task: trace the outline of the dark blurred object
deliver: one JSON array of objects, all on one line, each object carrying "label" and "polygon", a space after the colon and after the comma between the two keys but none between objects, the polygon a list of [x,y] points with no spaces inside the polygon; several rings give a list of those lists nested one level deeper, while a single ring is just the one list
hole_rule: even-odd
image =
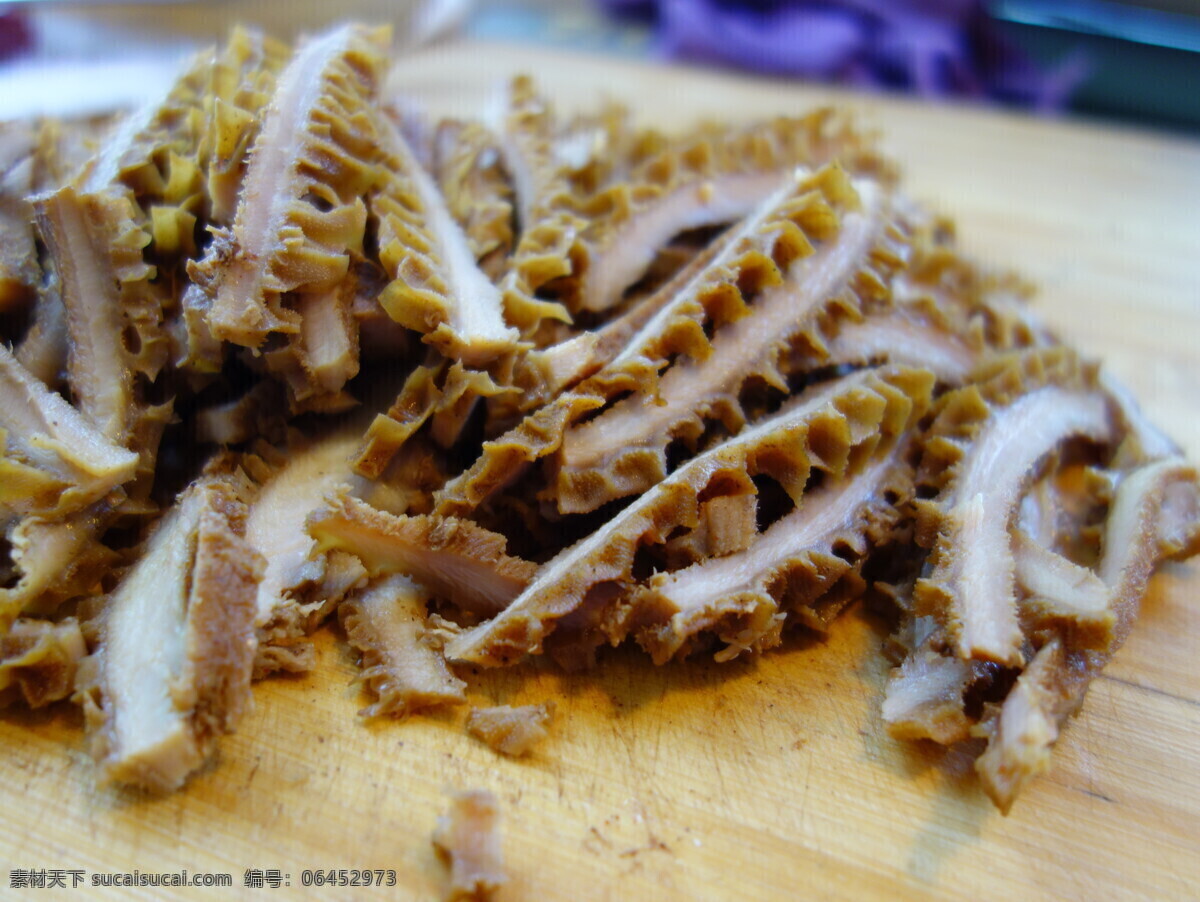
[{"label": "dark blurred object", "polygon": [[1082,48],[1092,63],[1093,73],[1072,97],[1072,108],[1081,112],[1121,117],[1159,126],[1167,125],[1195,132],[1200,131],[1200,0],[993,0],[991,10],[1004,34],[1018,43],[1036,59],[1053,59],[1067,47]]},{"label": "dark blurred object", "polygon": [[0,13],[0,61],[6,60],[19,55],[32,49],[34,44],[33,31],[28,20],[25,15],[18,11],[5,11]]},{"label": "dark blurred object", "polygon": [[911,91],[930,97],[960,96],[994,100],[1050,111],[1064,107],[1075,87],[1087,76],[1087,65],[1077,53],[1051,68],[1035,65],[1019,48],[1000,33],[981,0],[754,0],[750,3],[721,0],[599,0],[614,15],[638,18],[653,23],[658,49],[666,57],[735,66],[760,72]]}]

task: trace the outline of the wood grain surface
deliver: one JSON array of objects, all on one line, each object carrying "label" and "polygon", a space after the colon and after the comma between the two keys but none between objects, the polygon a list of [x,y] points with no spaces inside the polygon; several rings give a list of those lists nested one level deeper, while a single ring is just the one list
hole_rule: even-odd
[{"label": "wood grain surface", "polygon": [[[399,881],[387,898],[439,899],[447,881],[429,839],[449,789],[483,786],[498,793],[512,881],[500,899],[1180,899],[1200,897],[1200,565],[1169,566],[1152,582],[1141,621],[1060,741],[1052,771],[1023,794],[1008,818],[995,811],[977,785],[967,754],[891,741],[880,724],[884,627],[856,607],[825,642],[796,636],[760,659],[717,665],[700,659],[657,669],[634,651],[609,654],[595,673],[566,676],[543,662],[515,670],[466,674],[474,703],[559,702],[551,738],[526,761],[504,760],[463,733],[463,711],[401,722],[361,722],[353,658],[339,634],[323,634],[315,673],[260,683],[253,713],[222,746],[219,760],[175,795],[159,799],[95,788],[77,713],[68,706],[41,713],[7,712],[0,721],[0,863],[10,868],[230,872],[235,889],[191,889],[188,898],[365,898],[364,890],[300,888],[303,868],[394,868]],[[592,103],[605,94],[625,99],[663,127],[682,125],[698,116],[740,119],[801,110],[829,100],[850,105],[883,131],[912,195],[957,218],[964,246],[991,263],[1012,266],[1042,285],[1038,309],[1063,335],[1106,362],[1196,460],[1200,452],[1200,143],[978,110],[836,93],[774,82],[490,45],[455,45],[400,61],[393,83],[434,112],[478,112],[497,81],[513,71],[532,71],[566,107]],[[290,877],[291,890],[241,888],[246,868],[277,868]],[[161,891],[118,890],[112,898],[163,898]],[[15,897],[54,898],[56,891],[12,892]]]}]

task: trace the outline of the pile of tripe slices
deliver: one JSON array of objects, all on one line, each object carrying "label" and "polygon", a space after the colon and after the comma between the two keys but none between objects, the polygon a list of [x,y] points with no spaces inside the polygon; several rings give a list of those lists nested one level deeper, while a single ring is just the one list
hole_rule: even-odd
[{"label": "pile of tripe slices", "polygon": [[[1001,809],[1046,763],[1062,726],[1129,631],[1152,568],[1195,550],[1200,530],[1200,479],[1118,386],[1050,334],[1026,308],[1023,282],[983,272],[956,252],[952,230],[898,193],[894,169],[835,111],[669,135],[636,126],[623,107],[562,119],[526,79],[514,79],[492,121],[430,121],[389,107],[387,34],[351,25],[288,48],[248,31],[193,60],[157,103],[117,121],[13,124],[3,130],[0,392],[0,569],[0,686],[8,700],[37,705],[68,698],[83,706],[101,779],[171,790],[201,766],[248,705],[252,679],[313,666],[310,634],[336,611],[362,660],[372,716],[465,702],[456,664],[504,666],[544,652],[572,670],[605,665],[599,647],[635,641],[656,665],[701,652],[722,661],[771,649],[794,630],[826,631],[849,603],[864,595],[895,614],[895,668],[881,709],[894,736],[949,744],[984,736],[977,771]],[[519,715],[478,717],[479,734],[532,735]]]}]

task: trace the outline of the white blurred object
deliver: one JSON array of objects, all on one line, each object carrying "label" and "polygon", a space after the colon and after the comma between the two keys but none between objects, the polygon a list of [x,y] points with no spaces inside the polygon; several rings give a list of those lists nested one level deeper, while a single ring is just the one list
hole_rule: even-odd
[{"label": "white blurred object", "polygon": [[37,36],[37,53],[0,67],[0,120],[39,115],[68,116],[93,114],[137,106],[161,92],[161,86],[172,77],[189,54],[206,45],[222,41],[235,24],[257,26],[273,36],[292,42],[301,34],[322,30],[337,22],[350,20],[393,25],[397,50],[439,41],[458,32],[474,8],[474,0],[350,0],[336,4],[323,0],[215,0],[208,2],[173,0],[115,3],[97,0],[36,0],[25,7]]},{"label": "white blurred object", "polygon": [[39,0],[27,7],[39,32],[53,42],[53,31],[70,21],[102,34],[117,29],[140,41],[189,41],[193,44],[202,44],[222,39],[235,24],[254,25],[283,40],[293,40],[302,33],[325,29],[335,22],[355,20],[373,24],[393,24],[398,39],[411,32],[418,19],[447,20],[446,14],[439,11],[441,7],[466,7],[456,21],[461,21],[472,5],[470,0],[347,0],[336,4],[323,0],[215,0],[143,0],[139,2],[108,2],[104,0]]},{"label": "white blurred object", "polygon": [[460,32],[474,7],[474,0],[425,0],[413,14],[409,31],[412,46],[423,46],[437,42]]},{"label": "white blurred object", "polygon": [[0,70],[0,121],[44,115],[59,117],[84,116],[139,106],[160,93],[163,84],[174,76],[184,55],[174,54],[115,61],[56,62],[38,59],[13,63]]}]

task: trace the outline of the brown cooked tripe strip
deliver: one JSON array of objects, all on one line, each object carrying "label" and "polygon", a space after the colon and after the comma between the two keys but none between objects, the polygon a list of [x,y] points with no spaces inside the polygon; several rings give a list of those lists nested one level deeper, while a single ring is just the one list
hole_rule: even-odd
[{"label": "brown cooked tripe strip", "polygon": [[491,791],[476,789],[454,794],[448,812],[439,818],[432,840],[438,852],[449,861],[451,872],[446,899],[450,902],[485,902],[493,897],[493,893],[509,880],[504,866],[499,829],[499,813],[497,799]]},{"label": "brown cooked tripe strip", "polygon": [[[871,544],[902,518],[896,502],[907,499],[906,482],[911,484],[910,466],[900,458],[905,446],[896,444],[906,429],[924,413],[929,399],[917,396],[909,418],[884,425],[901,429],[881,436],[877,456],[854,475],[829,482],[805,494],[797,507],[751,541],[747,547],[728,554],[714,548],[713,555],[685,569],[654,575],[633,599],[631,619],[638,624],[637,639],[660,665],[685,647],[701,631],[712,631],[726,646],[714,656],[717,661],[729,660],[746,651],[759,651],[777,645],[787,609],[824,603],[870,551]],[[857,584],[840,591],[839,606],[852,599],[863,587],[860,579]],[[855,561],[846,560],[846,550],[852,551]],[[821,622],[808,618],[809,626]]]},{"label": "brown cooked tripe strip", "polygon": [[[296,303],[301,319],[300,341],[297,355],[305,377],[315,383],[316,391],[333,394],[337,392],[359,372],[358,331],[352,317],[351,303],[356,287],[354,278],[349,278],[329,289],[303,294]],[[304,397],[305,386],[292,384],[293,394],[300,399]]]},{"label": "brown cooked tripe strip", "polygon": [[550,280],[570,272],[560,240],[562,235],[560,217],[570,217],[558,210],[560,198],[573,196],[571,163],[582,169],[596,156],[586,147],[588,159],[566,161],[557,154],[557,144],[562,128],[549,101],[539,93],[529,76],[516,76],[508,87],[503,121],[497,124],[496,135],[504,166],[511,179],[516,217],[519,229],[510,271],[510,290],[520,286],[520,291],[531,297]]},{"label": "brown cooked tripe strip", "polygon": [[493,615],[518,596],[533,577],[535,564],[506,554],[507,539],[470,521],[426,515],[396,516],[378,510],[343,491],[312,513],[307,520],[308,533],[316,540],[317,553],[339,549],[357,556],[372,576],[397,572],[407,574],[436,595],[482,615]]},{"label": "brown cooked tripe strip", "polygon": [[60,515],[86,507],[134,476],[139,455],[113,443],[64,400],[27,371],[4,345],[0,343],[0,521],[10,513]]},{"label": "brown cooked tripe strip", "polygon": [[[82,193],[89,194],[110,191],[120,186],[126,187],[136,196],[161,196],[166,188],[159,165],[172,153],[184,157],[193,156],[200,142],[203,119],[200,102],[212,76],[215,52],[210,48],[196,53],[183,65],[175,78],[161,86],[159,94],[128,114],[112,132],[75,182]],[[180,173],[174,172],[177,182]]]},{"label": "brown cooked tripe strip", "polygon": [[0,128],[0,314],[21,311],[33,300],[40,277],[31,212],[28,197],[34,191],[36,135],[31,124],[13,121]]},{"label": "brown cooked tripe strip", "polygon": [[204,171],[204,189],[210,201],[209,222],[224,226],[231,223],[235,215],[239,191],[246,172],[250,150],[260,130],[263,111],[270,101],[279,75],[291,54],[290,46],[265,36],[259,31],[238,26],[234,28],[225,47],[214,62],[204,103],[205,120],[199,158]]},{"label": "brown cooked tripe strip", "polygon": [[891,295],[882,303],[872,297],[865,300],[860,318],[844,319],[831,325],[824,337],[824,346],[806,363],[792,364],[792,369],[834,365],[862,365],[885,362],[932,369],[945,387],[959,386],[992,354],[1021,348],[1058,343],[1024,306],[1026,288],[1005,274],[991,274],[963,257],[954,246],[952,237],[940,233],[939,224],[900,194],[893,200],[908,222],[911,231],[909,255],[904,268],[891,281]]},{"label": "brown cooked tripe strip", "polygon": [[507,705],[483,708],[475,708],[469,713],[466,723],[467,732],[485,743],[498,753],[512,757],[519,757],[527,754],[548,735],[548,726],[556,707],[554,701],[542,704],[512,707]]},{"label": "brown cooked tripe strip", "polygon": [[428,422],[431,435],[440,446],[449,447],[454,444],[476,400],[509,392],[508,388],[497,384],[486,371],[472,369],[431,352],[429,358],[410,372],[392,404],[386,412],[377,414],[366,431],[354,465],[355,472],[364,477],[374,479],[381,475],[409,439]]},{"label": "brown cooked tripe strip", "polygon": [[80,683],[92,748],[102,780],[164,791],[176,789],[213,754],[218,736],[232,731],[250,702],[250,681],[254,655],[254,594],[264,561],[244,540],[244,488],[235,475],[202,477],[187,490],[157,526],[143,555],[108,598],[99,619],[99,644]]},{"label": "brown cooked tripe strip", "polygon": [[465,684],[450,672],[443,657],[424,641],[429,633],[426,617],[427,593],[402,574],[392,574],[375,580],[348,595],[338,607],[338,616],[350,643],[361,652],[361,680],[376,698],[375,702],[359,711],[360,716],[373,717],[388,715],[402,717],[425,708],[465,703]]},{"label": "brown cooked tripe strip", "polygon": [[940,381],[949,385],[960,385],[980,362],[980,355],[961,335],[932,323],[917,312],[898,307],[888,312],[845,323],[833,338],[826,342],[825,354],[820,358],[823,363],[839,365],[864,365],[883,362],[912,366],[923,366],[933,371]]},{"label": "brown cooked tripe strip", "polygon": [[397,129],[388,122],[381,123],[388,151],[387,176],[370,198],[372,212],[379,217],[380,261],[391,280],[378,299],[393,320],[424,335],[423,340],[440,351],[414,370],[388,412],[377,415],[366,435],[355,469],[364,476],[376,478],[407,439],[429,419],[434,439],[445,448],[454,443],[476,400],[506,391],[483,367],[492,366],[505,375],[518,348],[519,333],[507,324],[501,294],[476,263],[475,254],[430,177],[423,170]]},{"label": "brown cooked tripe strip", "polygon": [[[361,255],[367,212],[362,198],[378,176],[379,119],[370,108],[383,73],[388,32],[348,25],[305,43],[280,75],[252,151],[232,227],[216,231],[205,259],[188,267],[188,273],[213,298],[207,321],[215,337],[258,350],[270,333],[284,333],[287,343],[267,356],[268,366],[289,382],[294,403],[337,394],[345,380],[357,372],[357,342],[349,309],[351,293],[338,288],[348,273],[352,255]],[[321,318],[323,330],[302,329],[304,310]],[[313,366],[325,360],[319,373]]]},{"label": "brown cooked tripe strip", "polygon": [[381,139],[388,154],[383,182],[370,198],[372,213],[379,218],[379,259],[392,281],[384,289],[378,301],[395,321],[424,335],[423,341],[437,348],[446,357],[476,368],[516,349],[520,333],[505,322],[501,292],[478,267],[472,249],[430,176],[424,171],[397,129],[385,117],[380,124]]},{"label": "brown cooked tripe strip", "polygon": [[429,175],[425,173],[398,129],[385,119],[380,126],[387,157],[381,168],[385,175],[369,199],[372,213],[379,218],[378,235],[380,263],[391,280],[379,294],[379,303],[394,321],[417,332],[439,352],[414,369],[389,410],[376,416],[366,435],[355,469],[363,475],[375,479],[414,432],[432,418],[431,430],[436,441],[445,448],[453,445],[476,400],[505,390],[484,367],[491,366],[506,374],[519,347],[519,332],[507,324],[501,293],[477,264],[475,254]]},{"label": "brown cooked tripe strip", "polygon": [[1076,640],[1106,646],[1110,641],[1116,618],[1108,605],[1108,588],[1102,579],[1090,568],[1076,563],[1033,538],[1018,525],[1011,530],[1016,583],[1020,590],[1019,613],[1027,632],[1068,624],[1076,634]]},{"label": "brown cooked tripe strip", "polygon": [[908,616],[899,638],[906,655],[890,675],[881,709],[881,716],[890,735],[897,739],[914,740],[928,739],[943,745],[949,745],[969,737],[972,724],[964,709],[964,693],[971,683],[984,675],[985,662],[966,661],[945,651],[947,640],[944,631],[933,616]]},{"label": "brown cooked tripe strip", "polygon": [[[178,264],[197,253],[196,232],[211,209],[205,194],[204,173],[216,148],[211,145],[220,124],[213,121],[214,107],[227,101],[250,102],[238,89],[241,76],[259,83],[272,83],[287,49],[256,34],[236,28],[227,47],[220,54],[211,49],[198,53],[175,80],[166,86],[163,96],[129,115],[111,135],[77,181],[82,194],[125,195],[137,208],[136,220],[146,237],[144,255],[157,266],[156,281],[165,286],[182,277]],[[214,348],[206,326],[195,316],[197,305],[185,289],[183,303],[169,293],[159,300],[172,346],[169,351],[178,364],[199,373],[215,372],[222,365],[218,347]],[[158,333],[146,334],[146,326],[138,326],[143,343],[156,349],[160,364],[168,349]],[[248,65],[255,66],[255,75],[236,72]],[[230,137],[223,130],[218,140]]]},{"label": "brown cooked tripe strip", "polygon": [[65,307],[61,297],[56,269],[52,259],[47,256],[44,262],[45,278],[39,287],[34,305],[32,322],[14,351],[14,355],[29,372],[49,387],[57,389],[61,386],[65,373],[68,354],[68,338]]},{"label": "brown cooked tripe strip", "polygon": [[[515,388],[497,382],[486,372],[467,368],[456,362],[449,369],[443,381],[439,398],[431,413],[429,433],[434,442],[442,448],[449,448],[457,443],[478,400],[514,394]],[[506,382],[510,377],[507,373],[501,377],[501,382]]]},{"label": "brown cooked tripe strip", "polygon": [[[138,453],[137,474],[123,488],[125,499],[103,500],[71,516],[69,524],[42,521],[24,530],[23,540],[39,533],[41,540],[27,543],[22,555],[20,591],[29,605],[39,593],[38,611],[51,612],[57,602],[90,588],[82,578],[96,575],[92,566],[104,557],[97,545],[120,513],[144,514],[155,509],[149,500],[161,435],[172,413],[172,401],[154,405],[145,400],[145,386],[158,377],[167,357],[167,344],[162,327],[163,284],[154,282],[155,269],[144,261],[143,250],[149,240],[140,210],[129,189],[112,184],[95,193],[81,194],[69,185],[35,200],[39,230],[53,258],[65,309],[69,347],[67,378],[77,409],[108,440]],[[73,574],[60,583],[50,576],[56,568]],[[86,558],[73,566],[71,554]]]},{"label": "brown cooked tripe strip", "polygon": [[[1012,528],[1012,555],[1025,654],[1032,655],[1054,635],[1062,638],[1063,652],[1037,651],[1041,662],[1006,704],[1011,715],[1007,734],[1013,740],[982,763],[1003,788],[994,791],[999,806],[1007,808],[1021,783],[1044,764],[1062,718],[1077,707],[1086,686],[1124,639],[1153,564],[1166,555],[1187,556],[1198,531],[1197,487],[1192,472],[1173,457],[1125,476],[1081,468],[1083,479],[1061,479],[1062,500],[1041,496],[1050,480],[1041,480],[1023,499],[1018,521]],[[965,709],[964,694],[970,686],[988,687],[995,678],[994,664],[965,660],[954,654],[943,616],[913,616],[900,637],[910,653],[889,681],[882,715],[891,733],[900,738],[928,738],[946,744],[966,739],[973,729],[990,735],[992,721],[975,728]],[[1054,546],[1062,540],[1075,540],[1088,505],[1109,506],[1102,559],[1094,569],[1066,558]],[[1081,375],[1062,350],[1026,358],[1051,363],[1041,375],[1067,384]],[[1149,511],[1156,508],[1165,533],[1172,535],[1157,552]],[[1008,361],[1009,388],[1020,381],[1021,366]],[[1124,487],[1121,504],[1108,502],[1114,480]],[[1129,424],[1142,416],[1134,408],[1121,414]],[[1130,436],[1123,437],[1121,448],[1129,447]],[[1053,724],[1053,731],[1030,725]],[[949,408],[953,394],[943,401]],[[1174,503],[1168,513],[1167,497]]]},{"label": "brown cooked tripe strip", "polygon": [[298,316],[282,307],[281,294],[290,291],[330,287],[347,273],[350,251],[359,247],[367,213],[360,195],[372,184],[375,152],[368,143],[375,139],[373,118],[365,113],[382,73],[385,34],[347,25],[305,43],[282,72],[253,149],[231,230],[217,232],[206,258],[189,271],[214,297],[209,321],[217,337],[257,348],[271,331],[297,332]]},{"label": "brown cooked tripe strip", "polygon": [[1053,638],[1039,649],[1017,680],[994,719],[978,730],[989,739],[988,748],[974,763],[986,791],[1003,813],[1007,813],[1019,791],[1029,779],[1049,769],[1051,751],[1068,716],[1078,710],[1087,683],[1065,669],[1065,655],[1060,638]]},{"label": "brown cooked tripe strip", "polygon": [[[155,230],[154,251],[165,252],[160,240],[177,231],[189,258],[195,258],[194,237],[187,233],[189,224],[226,227],[231,224],[250,155],[249,150],[261,130],[262,113],[272,97],[278,75],[289,58],[292,49],[251,29],[237,27],[208,69],[203,94],[196,99],[188,117],[197,124],[194,142],[171,156],[171,181],[182,181],[176,174],[185,171],[180,155],[194,161],[185,190],[166,190],[168,205],[152,208],[151,213],[164,228]],[[200,385],[222,370],[223,343],[213,336],[206,319],[213,300],[195,283],[187,283],[169,318],[168,326],[173,342],[172,356],[175,366],[188,372]],[[208,207],[196,201],[206,198]]]},{"label": "brown cooked tripe strip", "polygon": [[297,672],[309,669],[313,661],[305,638],[349,589],[354,587],[365,574],[353,572],[352,561],[340,561],[316,552],[315,543],[304,530],[305,519],[325,494],[355,482],[348,463],[359,433],[355,424],[349,424],[308,442],[295,436],[283,454],[260,447],[263,456],[244,461],[261,485],[249,507],[245,533],[247,542],[265,559],[265,568],[256,589],[254,622],[258,638],[258,657],[255,667],[256,678],[277,668]]},{"label": "brown cooked tripe strip", "polygon": [[0,634],[23,612],[40,615],[51,615],[62,602],[73,597],[93,592],[98,581],[117,561],[117,555],[99,542],[99,538],[114,520],[114,500],[105,499],[61,519],[48,519],[36,516],[25,517],[10,525],[5,537],[10,546],[9,553],[13,578],[11,585],[0,588]]},{"label": "brown cooked tripe strip", "polygon": [[428,479],[417,462],[399,458],[397,473],[386,472],[379,482],[368,482],[352,473],[351,462],[361,428],[361,418],[354,418],[309,439],[292,430],[281,449],[256,441],[253,451],[237,459],[260,486],[249,509],[246,539],[268,562],[257,590],[255,623],[259,640],[255,679],[275,670],[307,672],[314,663],[312,646],[306,637],[315,630],[349,592],[362,586],[368,576],[356,557],[338,549],[322,553],[305,530],[305,520],[326,495],[343,489],[392,511],[406,510],[424,497],[423,481]]},{"label": "brown cooked tripe strip", "polygon": [[1079,635],[1090,638],[1088,633],[1067,628],[1040,649],[1002,705],[975,730],[988,738],[988,748],[975,764],[986,791],[999,808],[1006,813],[1023,785],[1048,768],[1051,750],[1067,717],[1078,710],[1088,687],[1129,635],[1151,573],[1162,560],[1185,558],[1200,549],[1200,473],[1179,458],[1168,458],[1142,467],[1122,477],[1105,526],[1104,551],[1097,571],[1109,593],[1105,604],[1114,621],[1108,643],[1098,648],[1079,645]]},{"label": "brown cooked tripe strip", "polygon": [[442,389],[440,383],[447,379],[451,363],[438,355],[431,354],[432,359],[413,368],[406,378],[392,405],[384,412],[376,414],[363,437],[361,446],[355,456],[354,471],[366,478],[378,478],[403,446],[429,419],[437,409],[442,399]]},{"label": "brown cooked tripe strip", "polygon": [[468,516],[491,497],[518,479],[530,464],[553,453],[560,447],[563,435],[571,423],[605,404],[605,391],[588,381],[576,389],[568,390],[544,407],[527,416],[518,424],[496,439],[484,442],[479,456],[471,466],[440,488],[435,495],[435,512],[444,516]]},{"label": "brown cooked tripe strip", "polygon": [[1070,438],[1084,438],[1103,444],[1113,437],[1109,402],[1096,386],[1094,371],[1080,365],[1069,350],[1056,349],[1004,359],[995,364],[995,373],[980,375],[980,383],[954,392],[941,402],[939,413],[926,444],[924,468],[937,472],[941,490],[936,500],[920,504],[923,534],[936,537],[929,575],[917,581],[914,598],[918,612],[942,617],[956,652],[964,659],[988,660],[1015,667],[1023,663],[1014,584],[1014,565],[1008,527],[1034,465]]},{"label": "brown cooked tripe strip", "polygon": [[575,178],[596,169],[608,149],[615,129],[623,126],[619,116],[601,115],[598,129],[595,122],[562,126],[547,98],[538,94],[530,78],[518,75],[509,85],[502,121],[492,123],[503,165],[511,183],[517,232],[515,249],[508,260],[508,268],[500,280],[507,318],[530,337],[547,321],[571,321],[563,305],[539,296],[548,281],[569,273],[563,225],[575,221],[572,214],[562,209],[559,200],[575,196]]},{"label": "brown cooked tripe strip", "polygon": [[[543,565],[525,591],[496,617],[456,636],[446,646],[447,658],[491,666],[511,663],[526,654],[540,652],[544,640],[560,619],[587,604],[590,594],[600,599],[628,590],[635,553],[639,547],[664,544],[679,529],[691,530],[700,522],[700,497],[748,493],[753,475],[769,474],[797,504],[814,467],[835,479],[859,471],[865,449],[875,446],[880,427],[908,417],[914,397],[928,395],[930,384],[928,371],[895,369],[864,371],[817,386],[795,400],[782,412],[693,459],[591,534]],[[595,613],[601,635],[605,633],[604,617],[614,601],[610,596]],[[614,641],[622,637],[623,625],[609,625]]]},{"label": "brown cooked tripe strip", "polygon": [[720,154],[721,144],[706,143],[700,147],[670,148],[668,159],[652,159],[630,175],[630,181],[621,183],[588,200],[580,211],[586,223],[569,255],[578,285],[577,305],[585,310],[598,311],[612,307],[649,267],[658,249],[679,232],[740,220],[787,180],[790,168],[800,162],[784,156],[768,160],[762,169],[738,170],[748,160],[735,152]]},{"label": "brown cooked tripe strip", "polygon": [[353,296],[357,290],[354,277],[350,275],[330,288],[295,293],[291,309],[298,315],[298,332],[289,335],[287,342],[263,353],[267,369],[277,380],[287,385],[292,415],[313,411],[330,414],[339,413],[352,408],[356,402],[343,388],[359,371],[359,336],[351,308]]},{"label": "brown cooked tripe strip", "polygon": [[[41,235],[54,256],[61,285],[70,342],[68,381],[80,412],[110,440],[130,448],[147,421],[166,416],[167,408],[149,408],[138,395],[134,377],[156,378],[166,360],[166,343],[162,328],[162,300],[159,287],[152,282],[155,270],[144,262],[142,250],[150,239],[139,221],[141,214],[129,193],[117,190],[83,195],[70,186],[38,199],[36,207]],[[157,443],[141,443],[142,470],[152,473]]]},{"label": "brown cooked tripe strip", "polygon": [[513,211],[513,190],[504,171],[498,138],[479,122],[447,120],[440,123],[434,136],[432,169],[447,208],[464,231],[472,252],[483,271],[494,280],[500,275],[514,244]]},{"label": "brown cooked tripe strip", "polygon": [[71,616],[57,622],[24,618],[18,620],[0,640],[0,706],[18,695],[32,709],[69,697],[74,690],[78,664],[87,653],[87,648],[77,620]]},{"label": "brown cooked tripe strip", "polygon": [[144,385],[157,377],[166,359],[167,344],[161,326],[164,285],[154,283],[155,270],[142,257],[149,238],[133,195],[125,186],[107,185],[94,193],[81,193],[69,185],[34,201],[41,236],[53,258],[65,310],[69,347],[67,377],[78,411],[107,442],[138,452],[136,476],[124,484],[124,496],[102,499],[60,521],[37,519],[16,525],[9,534],[17,577],[16,586],[0,590],[5,617],[17,608],[49,614],[61,600],[90,590],[107,555],[98,541],[120,513],[142,514],[154,509],[148,502],[160,436],[171,413],[171,402],[155,406],[144,399]]},{"label": "brown cooked tripe strip", "polygon": [[[1046,474],[1025,491],[1011,527],[1015,592],[1022,631],[1027,637],[1051,634],[1066,627],[1076,640],[1090,644],[1108,642],[1113,619],[1105,608],[1107,591],[1090,566],[1099,556],[1099,536],[1092,540],[1094,516],[1103,516],[1111,500],[1111,479],[1101,471],[1080,462],[1061,466],[1056,453],[1044,465]],[[966,692],[991,697],[1003,671],[992,662],[962,661],[953,651],[944,626],[936,617],[913,617],[911,597],[901,599],[901,606],[910,620],[897,637],[901,646],[912,652],[892,675],[883,708],[884,719],[893,735],[905,738],[928,738],[944,744],[966,739],[974,720],[966,714]]]}]

